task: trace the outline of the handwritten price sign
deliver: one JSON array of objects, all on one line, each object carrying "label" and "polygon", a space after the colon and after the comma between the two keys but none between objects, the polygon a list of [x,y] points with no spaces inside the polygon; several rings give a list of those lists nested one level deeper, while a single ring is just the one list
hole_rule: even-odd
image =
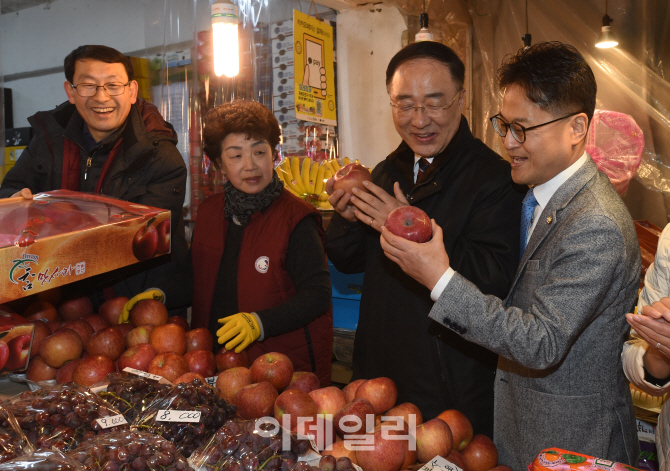
[{"label": "handwritten price sign", "polygon": [[127,367],[122,370],[125,372],[127,372],[138,376],[143,377],[154,380],[159,381],[159,382],[164,379],[164,378],[158,375],[151,374],[143,371],[128,367]]},{"label": "handwritten price sign", "polygon": [[127,424],[127,422],[124,417],[124,416],[119,414],[119,415],[104,417],[96,420],[100,425],[103,429],[106,429],[121,425]]},{"label": "handwritten price sign", "polygon": [[165,422],[200,422],[201,412],[199,411],[190,411],[168,410],[159,410],[156,416],[156,421]]}]

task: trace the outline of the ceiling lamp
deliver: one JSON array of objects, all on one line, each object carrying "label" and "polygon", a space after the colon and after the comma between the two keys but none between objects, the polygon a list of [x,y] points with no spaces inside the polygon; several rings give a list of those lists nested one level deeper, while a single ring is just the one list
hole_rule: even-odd
[{"label": "ceiling lamp", "polygon": [[428,28],[429,22],[429,18],[427,12],[426,14],[425,0],[424,0],[423,5],[423,12],[419,15],[420,25],[420,30],[415,36],[415,42],[426,41],[433,41],[433,35]]},{"label": "ceiling lamp", "polygon": [[597,41],[595,45],[599,48],[610,48],[618,46],[618,40],[613,32],[612,32],[610,24],[613,20],[607,13],[607,0],[606,1],[606,11],[602,21],[603,23],[602,29]]},{"label": "ceiling lamp", "polygon": [[220,0],[212,5],[211,9],[212,15],[213,51],[214,67],[215,75],[220,76],[233,77],[239,74],[239,50],[238,27],[238,11],[236,6],[227,0]]}]

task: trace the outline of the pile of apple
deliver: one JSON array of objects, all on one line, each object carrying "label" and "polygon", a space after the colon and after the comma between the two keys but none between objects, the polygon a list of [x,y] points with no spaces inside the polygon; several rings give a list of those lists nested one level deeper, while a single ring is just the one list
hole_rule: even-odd
[{"label": "pile of apple", "polygon": [[118,324],[122,309],[128,299],[124,297],[111,298],[100,306],[98,313],[94,312],[92,303],[88,297],[77,297],[64,300],[55,306],[48,301],[37,301],[27,307],[23,313],[26,322],[32,322],[35,326],[33,342],[30,351],[31,359],[26,374],[27,379],[34,381],[56,380],[58,384],[72,381],[88,387],[103,379],[110,373],[129,367],[161,376],[174,383],[191,380],[196,376],[203,381],[216,373],[216,360],[213,352],[214,340],[212,334],[205,328],[190,330],[184,317],[169,317],[166,309],[162,303],[154,300],[144,300],[137,303],[130,313],[130,323]]}]

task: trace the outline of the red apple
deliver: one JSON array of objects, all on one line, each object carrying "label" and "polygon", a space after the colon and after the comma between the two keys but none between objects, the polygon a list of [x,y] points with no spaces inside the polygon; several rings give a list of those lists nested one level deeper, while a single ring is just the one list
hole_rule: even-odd
[{"label": "red apple", "polygon": [[278,396],[276,388],[270,383],[266,381],[261,381],[263,382],[250,384],[243,387],[236,393],[233,404],[237,406],[237,412],[240,417],[247,420],[259,418],[272,415],[275,401]]},{"label": "red apple", "polygon": [[193,350],[207,350],[212,352],[214,347],[214,340],[212,335],[208,328],[197,328],[186,332],[187,352]]},{"label": "red apple", "polygon": [[125,350],[125,339],[121,333],[113,327],[108,327],[92,335],[86,345],[86,350],[89,355],[105,355],[113,361],[120,357]]},{"label": "red apple", "polygon": [[39,354],[45,363],[54,368],[59,368],[68,361],[78,359],[81,355],[83,351],[83,344],[79,334],[72,330],[68,329],[62,329],[47,337],[41,343],[39,349]]},{"label": "red apple", "polygon": [[56,330],[67,328],[77,332],[80,336],[85,346],[90,338],[95,332],[92,326],[87,322],[82,319],[66,321],[65,323]]},{"label": "red apple", "polygon": [[55,379],[58,369],[51,367],[44,362],[39,355],[33,358],[32,358],[26,371],[26,377],[28,380],[37,382],[40,381],[46,381]]},{"label": "red apple", "polygon": [[318,377],[314,373],[301,371],[299,372],[294,372],[291,381],[286,389],[297,389],[302,391],[308,393],[315,390],[320,388],[320,383]]},{"label": "red apple", "polygon": [[289,429],[294,429],[297,425],[299,417],[312,418],[316,416],[317,410],[314,400],[304,391],[297,389],[287,389],[278,396],[274,405],[274,416],[282,425],[284,416],[287,414],[290,416]]},{"label": "red apple", "polygon": [[453,439],[451,431],[448,425],[442,419],[436,418],[416,426],[416,444],[419,462],[428,462],[437,455],[445,457],[452,451]]},{"label": "red apple", "polygon": [[377,377],[369,380],[361,384],[356,391],[355,398],[363,398],[368,400],[373,406],[375,410],[375,414],[381,414],[390,409],[394,406],[397,399],[397,387],[392,379],[385,377]]},{"label": "red apple", "polygon": [[107,375],[115,371],[114,363],[110,358],[105,355],[97,354],[93,354],[81,359],[72,372],[72,380],[77,383],[83,386],[89,387],[106,378]]},{"label": "red apple", "polygon": [[374,443],[371,450],[363,449],[357,450],[356,453],[358,464],[366,471],[398,471],[405,462],[409,443],[408,439],[391,439],[386,437],[397,435],[401,435],[405,432],[392,430],[392,427],[385,427],[383,423],[382,425],[376,426],[373,433]]},{"label": "red apple", "polygon": [[183,331],[187,332],[191,329],[187,321],[184,317],[180,316],[172,316],[168,318],[167,323],[170,324],[175,324],[180,326],[185,330]]},{"label": "red apple", "polygon": [[32,347],[31,348],[31,358],[38,354],[40,344],[45,338],[52,334],[52,333],[46,322],[41,321],[31,321],[34,326]]},{"label": "red apple", "polygon": [[361,164],[355,163],[350,163],[340,168],[333,177],[333,190],[343,189],[345,193],[351,193],[354,187],[367,191],[363,183],[365,181],[371,181],[371,175],[369,170]]},{"label": "red apple", "polygon": [[150,324],[157,326],[166,324],[168,319],[168,313],[166,308],[163,303],[154,299],[145,299],[136,303],[130,311],[130,322],[135,326]]},{"label": "red apple", "polygon": [[129,323],[122,323],[124,324],[120,324],[112,326],[111,327],[118,331],[124,339],[124,342],[126,338],[128,333],[134,329],[133,325]]},{"label": "red apple", "polygon": [[152,218],[138,230],[133,239],[132,244],[132,249],[133,253],[138,260],[145,260],[151,258],[156,251],[158,240],[158,234],[155,227],[154,228],[151,224],[155,218]]},{"label": "red apple", "polygon": [[9,349],[6,342],[0,340],[0,369],[1,371],[4,367],[6,363],[9,356]]},{"label": "red apple", "polygon": [[59,316],[55,307],[51,303],[43,301],[36,301],[28,306],[24,312],[22,316],[29,320],[36,320],[45,319],[48,321],[56,321],[61,320]]},{"label": "red apple", "polygon": [[457,465],[459,467],[464,471],[469,471],[466,467],[465,463],[462,456],[460,452],[454,449],[452,449],[452,450],[445,458],[450,462],[453,464]]},{"label": "red apple", "polygon": [[130,348],[137,345],[149,343],[150,334],[155,326],[151,324],[145,324],[135,328],[130,331],[126,336],[126,346]]},{"label": "red apple", "polygon": [[48,320],[47,325],[52,333],[54,333],[65,323],[62,321],[49,321]]},{"label": "red apple", "polygon": [[58,313],[63,320],[67,321],[80,319],[86,316],[94,314],[93,304],[90,298],[86,296],[80,296],[78,297],[71,297],[61,302],[58,308]]},{"label": "red apple", "polygon": [[461,454],[466,467],[470,471],[487,471],[496,466],[498,461],[498,452],[496,446],[490,438],[482,434],[478,434],[473,437],[471,442],[462,450]]},{"label": "red apple", "polygon": [[170,248],[170,220],[168,219],[160,222],[156,227],[158,239],[156,250],[156,254],[161,254],[169,252]]},{"label": "red apple", "polygon": [[310,397],[313,399],[317,407],[317,413],[325,415],[326,414],[334,415],[347,404],[344,394],[340,389],[334,386],[317,389],[309,392]]},{"label": "red apple", "polygon": [[240,389],[252,383],[251,373],[249,369],[245,367],[236,367],[225,370],[217,376],[216,387],[222,397],[229,403],[234,403],[235,396]]},{"label": "red apple", "polygon": [[156,351],[149,343],[143,343],[132,347],[125,351],[118,359],[118,366],[121,371],[125,368],[128,367],[143,371],[148,371],[150,364],[157,355]]},{"label": "red apple", "polygon": [[10,340],[7,344],[9,351],[9,357],[5,365],[5,369],[16,371],[25,369],[30,357],[32,334],[27,334],[23,335],[20,335]]},{"label": "red apple", "polygon": [[184,353],[184,358],[188,363],[190,371],[198,373],[206,377],[210,377],[214,375],[216,370],[216,365],[214,355],[211,350],[192,350]]},{"label": "red apple", "polygon": [[93,328],[96,333],[101,330],[105,328],[110,326],[109,322],[99,315],[96,314],[85,317],[83,320],[87,321]]},{"label": "red apple", "polygon": [[417,207],[411,206],[402,206],[393,210],[387,217],[384,224],[387,229],[393,234],[411,241],[421,243],[429,241],[432,237],[432,232],[431,219],[424,211]]},{"label": "red apple", "polygon": [[374,428],[374,408],[367,399],[360,398],[356,398],[348,403],[337,412],[333,419],[336,432],[341,437],[348,435],[356,435],[370,431]]},{"label": "red apple", "polygon": [[233,350],[227,350],[223,347],[215,356],[217,368],[219,372],[225,371],[231,368],[240,367],[248,368],[250,364],[248,352],[246,349],[239,353],[237,353]]},{"label": "red apple", "polygon": [[67,362],[57,370],[56,377],[57,384],[61,384],[73,381],[72,380],[72,375],[74,370],[81,360],[82,359],[76,359]]},{"label": "red apple", "polygon": [[185,383],[189,383],[195,379],[199,379],[203,384],[206,384],[206,379],[201,374],[193,372],[187,372],[179,377],[173,382],[174,384]]},{"label": "red apple", "polygon": [[150,342],[159,353],[172,352],[182,356],[186,351],[186,336],[183,328],[175,324],[164,324],[155,327],[150,334]]},{"label": "red apple", "polygon": [[350,448],[353,448],[349,442],[345,441],[336,441],[330,446],[325,448],[325,449],[322,453],[323,456],[328,455],[335,456],[333,457],[338,458],[344,457],[350,459],[353,464],[358,464],[356,457],[356,451],[353,449],[348,449],[347,446],[348,444]]},{"label": "red apple", "polygon": [[124,296],[120,296],[122,297],[117,297],[106,300],[100,307],[98,310],[98,315],[102,317],[109,325],[119,325],[119,319],[122,313],[123,308],[129,299]]},{"label": "red apple", "polygon": [[473,438],[473,428],[468,418],[461,412],[454,409],[450,409],[439,414],[437,418],[441,419],[449,425],[453,438],[453,448],[461,452]]},{"label": "red apple", "polygon": [[172,382],[182,375],[188,372],[188,364],[184,358],[176,353],[168,352],[164,353],[159,353],[152,361],[148,370],[149,373],[158,375]]},{"label": "red apple", "polygon": [[358,379],[351,382],[344,387],[342,391],[343,391],[345,398],[347,402],[351,402],[355,398],[355,394],[359,386],[364,383],[367,379]]},{"label": "red apple", "polygon": [[513,471],[511,468],[505,465],[500,465],[499,463],[499,465],[495,467],[488,471]]},{"label": "red apple", "polygon": [[255,383],[259,383],[263,381],[268,381],[274,386],[277,391],[283,391],[291,381],[293,373],[293,365],[290,359],[284,354],[276,352],[271,352],[260,356],[254,361],[250,369],[251,370],[252,378]]},{"label": "red apple", "polygon": [[[302,418],[297,421],[297,425],[291,429],[291,433],[299,438],[311,438],[314,442],[319,451],[332,446],[336,436],[332,421],[327,420],[323,417],[312,417],[310,418]],[[293,421],[293,416],[291,416],[291,421]]]},{"label": "red apple", "polygon": [[17,234],[24,230],[29,224],[32,219],[43,217],[44,215],[43,211],[31,204],[32,205],[27,207],[25,206],[17,207],[5,215],[0,221],[0,227],[2,227],[5,234]]},{"label": "red apple", "polygon": [[39,293],[37,295],[38,300],[48,302],[55,306],[60,302],[61,298],[61,291],[60,287],[55,287]]},{"label": "red apple", "polygon": [[403,418],[404,422],[409,425],[410,424],[409,417],[412,416],[414,417],[414,425],[419,425],[423,423],[423,419],[422,414],[418,407],[411,403],[407,402],[396,406],[386,412],[383,416],[394,417],[399,417]]}]

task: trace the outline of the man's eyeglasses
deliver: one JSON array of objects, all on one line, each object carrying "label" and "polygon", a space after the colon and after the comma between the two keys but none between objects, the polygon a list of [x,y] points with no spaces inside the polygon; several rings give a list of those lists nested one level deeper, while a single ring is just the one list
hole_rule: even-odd
[{"label": "man's eyeglasses", "polygon": [[409,117],[413,116],[414,112],[421,110],[427,116],[431,118],[438,118],[443,116],[446,112],[454,103],[462,91],[461,89],[454,97],[449,105],[427,105],[423,106],[405,105],[399,105],[392,102],[390,104],[393,108],[396,115],[400,117]]},{"label": "man's eyeglasses", "polygon": [[83,97],[91,97],[96,95],[99,88],[101,88],[110,96],[117,96],[123,94],[125,90],[125,87],[129,85],[130,81],[127,83],[108,83],[99,86],[95,84],[87,83],[82,83],[78,85],[71,84],[72,88],[75,89],[78,94]]},{"label": "man's eyeglasses", "polygon": [[554,120],[530,127],[525,127],[515,122],[507,123],[499,114],[489,118],[495,131],[500,137],[505,138],[509,129],[511,131],[512,137],[519,143],[524,143],[526,139],[526,132],[567,118],[582,113],[578,111]]}]

